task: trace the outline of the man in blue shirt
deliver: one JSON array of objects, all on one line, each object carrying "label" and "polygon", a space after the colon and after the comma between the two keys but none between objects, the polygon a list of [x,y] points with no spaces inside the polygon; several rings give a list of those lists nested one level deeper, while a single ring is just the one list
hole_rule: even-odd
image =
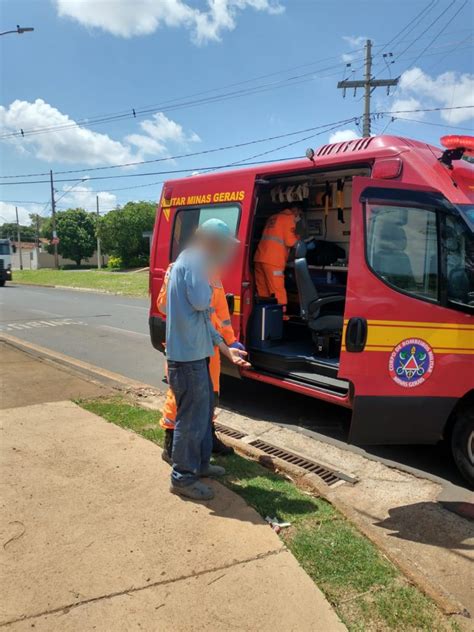
[{"label": "man in blue shirt", "polygon": [[174,264],[169,278],[167,292],[166,344],[169,383],[177,401],[177,411],[172,453],[173,467],[171,477],[171,492],[199,500],[208,500],[214,496],[212,488],[200,482],[199,478],[205,476],[219,476],[225,473],[224,468],[210,464],[212,448],[212,417],[214,405],[214,395],[208,367],[208,359],[214,352],[215,345],[233,363],[240,366],[250,366],[243,358],[245,352],[228,347],[211,323],[209,310],[212,292],[209,281],[215,269],[228,263],[237,242],[224,222],[217,219],[210,219],[203,223],[197,230],[191,245],[181,253]]}]

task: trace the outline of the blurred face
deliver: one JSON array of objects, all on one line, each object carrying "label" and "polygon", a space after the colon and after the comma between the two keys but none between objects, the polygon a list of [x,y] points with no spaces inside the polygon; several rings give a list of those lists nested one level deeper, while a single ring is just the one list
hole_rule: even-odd
[{"label": "blurred face", "polygon": [[208,255],[211,267],[219,269],[228,265],[229,265],[236,252],[236,244],[228,240],[209,236],[202,236],[201,242],[202,246]]}]

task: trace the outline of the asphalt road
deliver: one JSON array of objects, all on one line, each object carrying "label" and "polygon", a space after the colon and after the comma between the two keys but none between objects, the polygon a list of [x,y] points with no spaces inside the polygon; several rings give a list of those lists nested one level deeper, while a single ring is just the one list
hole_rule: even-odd
[{"label": "asphalt road", "polygon": [[[0,331],[65,354],[164,390],[164,357],[152,348],[148,332],[148,300],[94,293],[15,285],[10,284],[0,290]],[[396,465],[442,482],[445,488],[443,500],[466,500],[466,487],[455,469],[446,446],[399,446],[373,447],[362,450],[346,443],[351,412],[336,406],[253,381],[223,378],[221,404],[243,414],[291,427],[303,433]]]}]

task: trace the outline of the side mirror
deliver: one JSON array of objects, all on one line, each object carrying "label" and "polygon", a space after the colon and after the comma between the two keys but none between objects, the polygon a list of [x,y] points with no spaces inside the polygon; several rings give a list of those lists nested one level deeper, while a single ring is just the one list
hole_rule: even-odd
[{"label": "side mirror", "polygon": [[17,248],[15,244],[12,244],[12,252],[15,253],[17,252]]}]

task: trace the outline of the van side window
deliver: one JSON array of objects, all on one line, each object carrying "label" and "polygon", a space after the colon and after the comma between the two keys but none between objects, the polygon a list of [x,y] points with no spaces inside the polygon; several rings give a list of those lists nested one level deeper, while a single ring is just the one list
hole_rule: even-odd
[{"label": "van side window", "polygon": [[209,219],[216,218],[225,222],[233,234],[236,235],[240,216],[240,207],[236,205],[227,205],[223,206],[212,206],[185,208],[178,209],[175,218],[172,238],[171,251],[171,261],[175,261],[179,254],[186,246],[198,226]]},{"label": "van side window", "polygon": [[403,207],[388,205],[368,204],[366,214],[367,248],[367,257],[369,265],[376,274],[391,285],[413,295],[434,300],[438,300],[438,241],[436,213],[430,210],[413,207]]},{"label": "van side window", "polygon": [[474,307],[474,236],[460,217],[452,215],[446,215],[443,241],[446,257],[447,297],[451,303],[463,306]]}]

